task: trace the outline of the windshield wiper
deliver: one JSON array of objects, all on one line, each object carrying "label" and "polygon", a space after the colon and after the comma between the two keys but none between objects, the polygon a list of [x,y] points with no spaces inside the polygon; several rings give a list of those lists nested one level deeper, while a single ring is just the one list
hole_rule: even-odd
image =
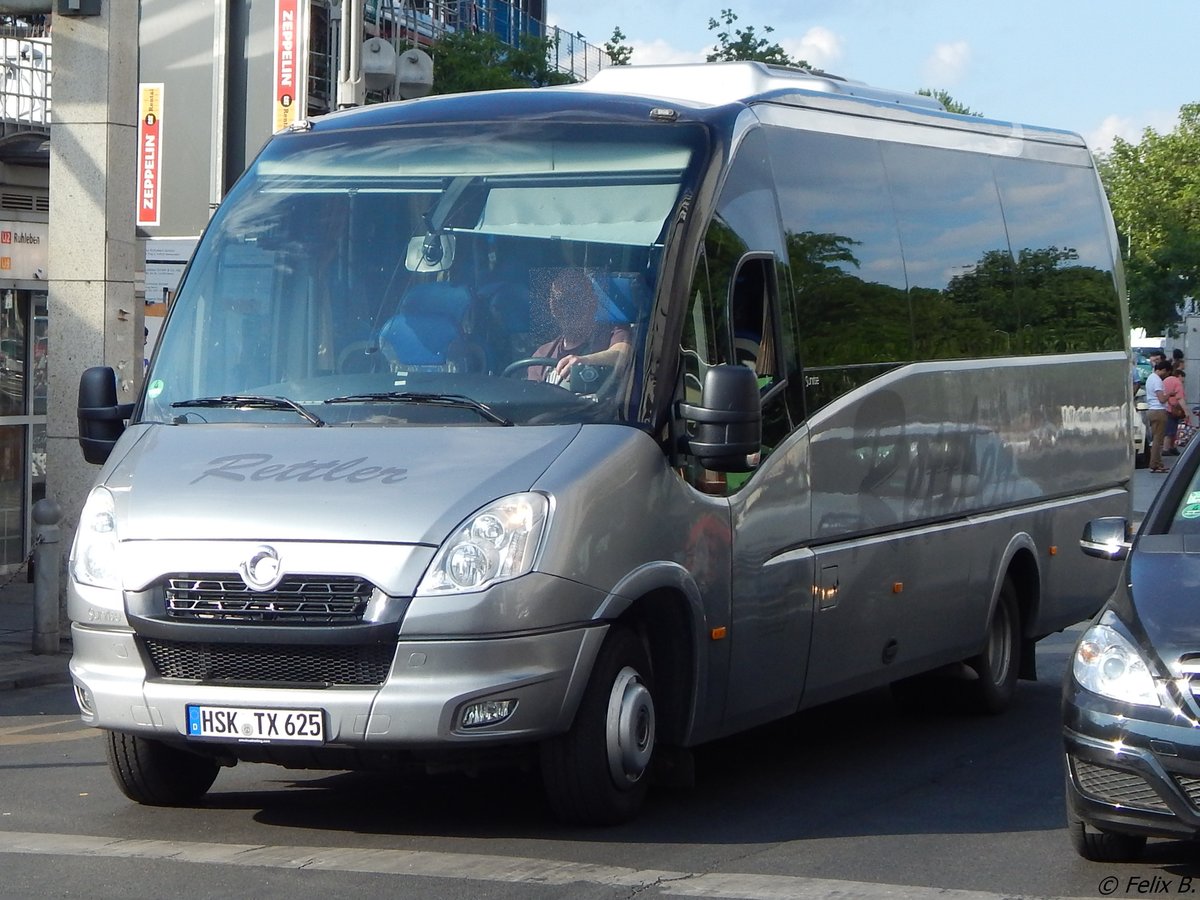
[{"label": "windshield wiper", "polygon": [[435,405],[471,409],[477,412],[488,421],[504,426],[514,426],[513,422],[497,412],[488,405],[464,395],[452,394],[440,394],[398,391],[356,394],[325,399],[325,404],[349,403],[390,402]]},{"label": "windshield wiper", "polygon": [[174,408],[229,408],[291,410],[297,413],[315,426],[320,427],[326,424],[323,420],[296,402],[284,397],[275,397],[251,395],[220,395],[175,402],[170,405]]}]

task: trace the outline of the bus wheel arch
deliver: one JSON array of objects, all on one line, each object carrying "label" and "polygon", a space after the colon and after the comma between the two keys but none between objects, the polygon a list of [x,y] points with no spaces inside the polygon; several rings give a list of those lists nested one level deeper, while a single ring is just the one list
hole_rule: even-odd
[{"label": "bus wheel arch", "polygon": [[614,825],[630,820],[639,812],[649,786],[660,745],[678,743],[686,732],[692,701],[693,654],[689,631],[678,632],[688,626],[687,599],[666,589],[635,601],[610,627],[598,654],[569,730],[543,742],[540,749],[541,771],[547,798],[554,815],[566,822],[584,825]]},{"label": "bus wheel arch", "polygon": [[1024,680],[1036,680],[1036,643],[1040,635],[1032,633],[1033,625],[1039,619],[1041,595],[1041,578],[1034,551],[1030,548],[1023,548],[1014,554],[1007,568],[1007,577],[1013,581],[1018,600],[1018,610],[1021,626],[1021,637],[1019,677]]},{"label": "bus wheel arch", "polygon": [[971,705],[976,711],[987,714],[999,714],[1011,704],[1018,678],[1037,677],[1034,659],[1035,641],[1028,636],[1028,623],[1034,621],[1038,600],[1038,574],[1035,560],[1029,547],[1016,548],[1005,569],[992,603],[983,648],[967,662],[978,676],[972,685]]},{"label": "bus wheel arch", "polygon": [[611,625],[598,653],[570,728],[564,733],[543,741],[540,747],[541,773],[547,799],[554,814],[562,821],[582,825],[616,825],[632,819],[640,811],[647,789],[656,732],[653,674],[645,642],[635,629],[619,622]]}]

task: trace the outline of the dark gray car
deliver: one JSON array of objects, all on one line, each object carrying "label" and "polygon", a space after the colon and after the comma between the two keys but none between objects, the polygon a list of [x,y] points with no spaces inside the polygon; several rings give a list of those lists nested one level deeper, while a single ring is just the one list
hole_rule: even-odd
[{"label": "dark gray car", "polygon": [[1194,446],[1185,452],[1162,486],[1135,539],[1129,540],[1129,523],[1123,518],[1099,519],[1088,524],[1081,545],[1086,554],[1125,561],[1127,575],[1078,643],[1065,681],[1063,702],[1069,826],[1077,851],[1090,860],[1121,861],[1138,857],[1150,837],[1196,838],[1200,833],[1200,615],[1193,600],[1200,575],[1200,458]]}]

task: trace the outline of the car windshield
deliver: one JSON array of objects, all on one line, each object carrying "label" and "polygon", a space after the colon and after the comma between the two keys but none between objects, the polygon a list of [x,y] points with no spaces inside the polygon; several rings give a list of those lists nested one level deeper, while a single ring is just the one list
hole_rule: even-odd
[{"label": "car windshield", "polygon": [[[517,425],[627,420],[648,377],[644,349],[663,245],[677,208],[694,180],[704,134],[697,127],[527,122],[516,124],[413,125],[289,134],[273,141],[227,198],[208,230],[180,288],[147,378],[139,421],[177,424],[235,422],[326,426],[415,423]],[[562,357],[582,357],[568,368]]]}]

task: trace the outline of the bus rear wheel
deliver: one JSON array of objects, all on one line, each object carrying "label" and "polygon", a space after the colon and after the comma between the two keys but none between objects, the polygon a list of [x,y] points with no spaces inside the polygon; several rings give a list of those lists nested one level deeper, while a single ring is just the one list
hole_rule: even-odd
[{"label": "bus rear wheel", "polygon": [[564,822],[586,825],[615,825],[632,819],[640,810],[646,794],[655,741],[656,723],[649,655],[639,636],[629,628],[614,625],[602,646],[573,724],[567,733],[544,742],[541,747],[541,768],[548,802],[555,815]]},{"label": "bus rear wheel", "polygon": [[985,645],[980,654],[968,661],[968,665],[976,672],[977,679],[971,683],[971,707],[976,711],[987,714],[997,714],[1004,711],[1010,704],[1014,695],[1019,671],[1020,637],[1020,617],[1016,590],[1011,579],[1005,578],[988,629]]}]

